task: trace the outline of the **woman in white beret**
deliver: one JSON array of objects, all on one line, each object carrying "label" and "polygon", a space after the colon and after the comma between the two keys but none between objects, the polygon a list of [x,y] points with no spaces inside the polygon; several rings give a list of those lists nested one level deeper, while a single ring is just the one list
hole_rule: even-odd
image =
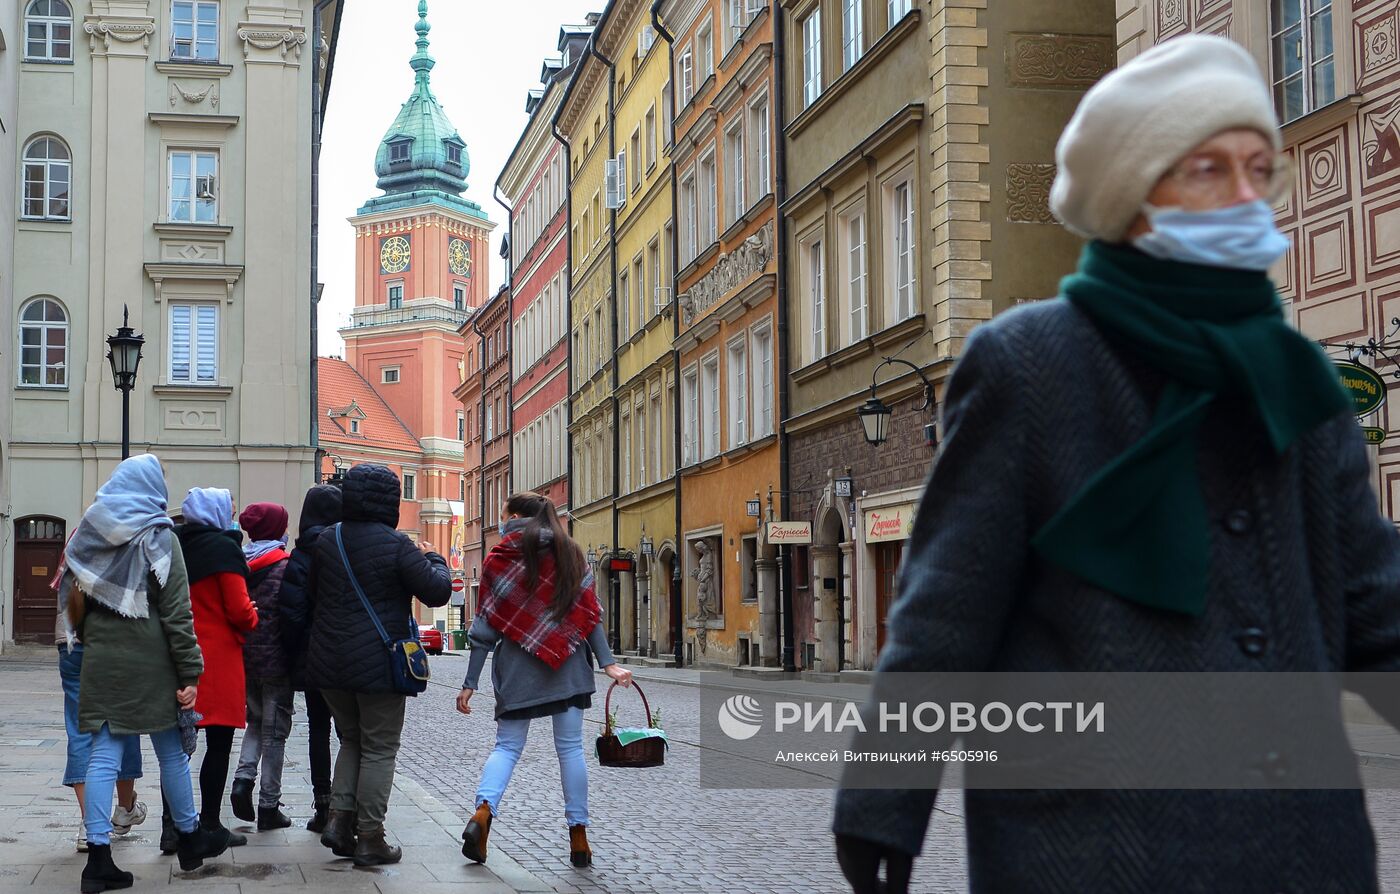
[{"label": "woman in white beret", "polygon": [[[1052,209],[1065,226],[1090,240],[1059,298],[1006,313],[976,330],[950,380],[944,407],[946,434],[920,506],[876,676],[925,672],[1281,672],[1392,671],[1400,667],[1400,536],[1377,508],[1368,453],[1334,369],[1319,348],[1288,324],[1267,271],[1287,250],[1270,208],[1290,182],[1268,88],[1248,53],[1225,39],[1191,35],[1155,47],[1110,74],[1087,93],[1059,143]],[[1375,844],[1361,790],[968,789],[964,797],[968,868],[972,892],[1375,891]],[[838,793],[833,826],[842,868],[856,893],[907,891],[937,792],[846,787]],[[1375,691],[1362,693],[1394,724],[1400,705]],[[1342,736],[1339,716],[1321,734]]]}]

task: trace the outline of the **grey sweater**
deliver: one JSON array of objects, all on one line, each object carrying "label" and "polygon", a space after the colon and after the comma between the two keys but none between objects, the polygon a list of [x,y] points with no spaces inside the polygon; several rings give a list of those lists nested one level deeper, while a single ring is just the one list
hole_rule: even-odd
[{"label": "grey sweater", "polygon": [[495,650],[492,673],[497,718],[506,712],[590,694],[597,691],[590,656],[596,656],[599,666],[606,667],[615,663],[602,622],[597,624],[586,640],[587,649],[582,642],[557,671],[498,632],[479,614],[468,632],[471,648],[468,671],[462,688],[479,689],[479,679],[488,653]]}]

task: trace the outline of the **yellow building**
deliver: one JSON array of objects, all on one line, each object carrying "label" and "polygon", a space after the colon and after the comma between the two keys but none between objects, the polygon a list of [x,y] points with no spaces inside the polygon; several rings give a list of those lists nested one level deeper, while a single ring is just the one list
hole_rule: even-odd
[{"label": "yellow building", "polygon": [[613,0],[594,36],[598,55],[612,62],[613,102],[611,125],[615,150],[605,173],[604,205],[613,211],[613,292],[616,311],[616,438],[618,462],[615,505],[617,532],[615,553],[632,560],[632,572],[619,572],[621,650],[665,658],[676,653],[675,624],[681,613],[672,611],[672,598],[679,599],[677,571],[674,439],[675,366],[673,361],[670,246],[672,219],[669,152],[665,116],[668,100],[669,62],[651,21],[650,0]]},{"label": "yellow building", "polygon": [[569,230],[570,425],[572,456],[571,528],[573,538],[585,548],[595,564],[598,591],[614,648],[620,647],[617,579],[609,570],[617,539],[614,503],[617,457],[616,420],[616,321],[612,289],[614,258],[612,243],[612,211],[605,206],[605,176],[616,153],[610,119],[610,66],[596,49],[596,30],[576,68],[554,118],[554,130],[568,147]]}]

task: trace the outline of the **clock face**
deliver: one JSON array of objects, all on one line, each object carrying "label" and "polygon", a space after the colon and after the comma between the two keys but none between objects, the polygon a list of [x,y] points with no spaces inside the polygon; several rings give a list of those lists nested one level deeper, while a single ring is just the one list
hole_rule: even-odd
[{"label": "clock face", "polygon": [[469,247],[465,241],[455,238],[450,240],[448,253],[449,267],[452,274],[465,277],[470,276],[472,261]]},{"label": "clock face", "polygon": [[410,243],[404,236],[395,236],[387,239],[381,245],[381,265],[384,272],[389,273],[398,273],[404,271],[410,264]]}]

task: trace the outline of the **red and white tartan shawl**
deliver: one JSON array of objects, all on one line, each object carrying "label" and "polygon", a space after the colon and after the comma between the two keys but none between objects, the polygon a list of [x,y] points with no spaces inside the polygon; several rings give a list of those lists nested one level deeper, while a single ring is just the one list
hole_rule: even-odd
[{"label": "red and white tartan shawl", "polygon": [[556,567],[554,549],[548,545],[548,532],[541,538],[538,582],[532,590],[527,585],[527,571],[520,547],[521,533],[517,531],[510,533],[490,551],[483,563],[480,585],[485,595],[480,611],[492,628],[556,670],[560,667],[597,625],[602,615],[591,570],[586,571],[573,606],[561,620],[555,622],[551,613]]}]

